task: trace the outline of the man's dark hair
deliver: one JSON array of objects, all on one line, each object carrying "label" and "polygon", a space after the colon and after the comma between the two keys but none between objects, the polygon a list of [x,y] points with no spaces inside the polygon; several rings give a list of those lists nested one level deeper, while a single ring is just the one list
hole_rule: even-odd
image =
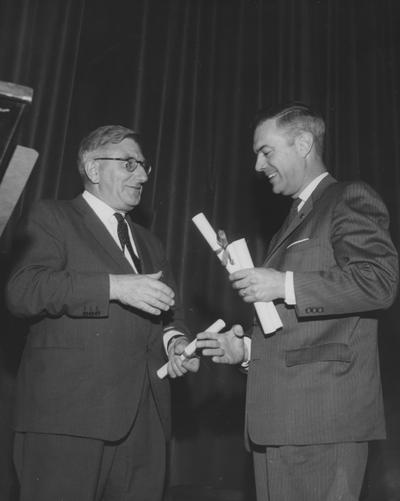
[{"label": "man's dark hair", "polygon": [[302,103],[296,102],[275,109],[265,108],[260,110],[256,115],[254,121],[254,130],[265,121],[271,119],[275,120],[276,126],[285,130],[288,136],[289,141],[293,142],[300,133],[305,131],[309,132],[313,135],[316,152],[321,156],[323,152],[325,129],[325,123],[322,117],[316,113],[308,106]]}]

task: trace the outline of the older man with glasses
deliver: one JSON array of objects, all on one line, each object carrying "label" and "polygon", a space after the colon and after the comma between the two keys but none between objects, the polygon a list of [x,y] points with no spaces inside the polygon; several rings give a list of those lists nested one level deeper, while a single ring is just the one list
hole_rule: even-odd
[{"label": "older man with glasses", "polygon": [[126,127],[110,125],[98,128],[81,141],[78,157],[78,166],[85,188],[82,194],[70,201],[41,201],[33,207],[23,230],[24,246],[21,257],[12,271],[7,288],[8,306],[14,314],[28,319],[30,328],[18,376],[16,407],[15,463],[21,486],[20,500],[24,501],[161,500],[165,475],[166,443],[170,433],[170,400],[168,379],[158,379],[155,371],[168,359],[168,375],[175,378],[199,369],[198,359],[182,360],[180,356],[188,342],[174,282],[161,244],[155,236],[131,220],[128,213],[140,203],[143,187],[152,169],[144,157],[139,135]]}]

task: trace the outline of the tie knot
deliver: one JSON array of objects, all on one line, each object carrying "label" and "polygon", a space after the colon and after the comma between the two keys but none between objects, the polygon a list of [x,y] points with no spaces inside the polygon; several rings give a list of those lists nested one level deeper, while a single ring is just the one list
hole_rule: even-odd
[{"label": "tie knot", "polygon": [[121,213],[117,212],[115,213],[114,214],[114,215],[118,222],[119,223],[125,222],[125,218]]},{"label": "tie knot", "polygon": [[294,199],[292,205],[293,209],[299,210],[298,209],[298,208],[300,204],[302,201],[302,199],[298,197]]},{"label": "tie knot", "polygon": [[301,201],[301,199],[299,198],[295,198],[297,199],[294,199],[290,208],[287,218],[287,224],[288,224],[293,220],[294,220],[298,213],[298,206],[300,205]]}]

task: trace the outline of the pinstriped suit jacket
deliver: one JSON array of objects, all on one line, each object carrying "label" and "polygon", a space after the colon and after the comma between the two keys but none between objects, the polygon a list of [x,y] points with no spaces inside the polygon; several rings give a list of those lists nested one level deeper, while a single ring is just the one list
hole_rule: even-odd
[{"label": "pinstriped suit jacket", "polygon": [[377,311],[389,307],[395,298],[398,278],[398,257],[388,232],[389,217],[382,200],[369,186],[361,182],[338,183],[329,175],[322,180],[295,219],[272,239],[264,266],[284,271],[294,271],[295,307],[279,301],[277,308],[283,322],[283,329],[270,336],[265,336],[259,327],[254,328],[252,336],[252,358],[249,369],[246,412],[247,433],[253,442],[266,445],[311,444],[379,439],[385,437],[385,429],[377,344]]},{"label": "pinstriped suit jacket", "polygon": [[[166,360],[162,342],[164,325],[173,323],[179,330],[183,330],[180,307],[176,307],[171,315],[152,316],[109,300],[109,274],[130,274],[132,269],[109,233],[83,198],[79,196],[73,201],[42,201],[33,207],[24,233],[25,245],[22,255],[8,282],[7,295],[9,308],[16,315],[30,319],[30,329],[18,374],[16,404],[16,430],[55,433],[113,440],[118,440],[126,434],[132,424],[138,408],[145,375],[148,369],[152,389],[167,438],[170,432],[170,400],[168,378],[160,381],[155,372]],[[164,281],[176,289],[160,242],[148,231],[130,221],[142,261],[143,273],[153,273],[162,269]]]}]

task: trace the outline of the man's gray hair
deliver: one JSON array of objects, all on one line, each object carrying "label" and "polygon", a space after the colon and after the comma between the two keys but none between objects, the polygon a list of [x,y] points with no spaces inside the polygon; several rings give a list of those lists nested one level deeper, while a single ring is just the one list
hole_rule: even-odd
[{"label": "man's gray hair", "polygon": [[99,127],[90,133],[81,141],[78,152],[78,169],[81,176],[84,181],[86,180],[85,164],[88,158],[89,154],[102,148],[110,144],[117,144],[128,138],[133,139],[142,150],[140,135],[136,132],[130,129],[120,125],[107,125]]}]

